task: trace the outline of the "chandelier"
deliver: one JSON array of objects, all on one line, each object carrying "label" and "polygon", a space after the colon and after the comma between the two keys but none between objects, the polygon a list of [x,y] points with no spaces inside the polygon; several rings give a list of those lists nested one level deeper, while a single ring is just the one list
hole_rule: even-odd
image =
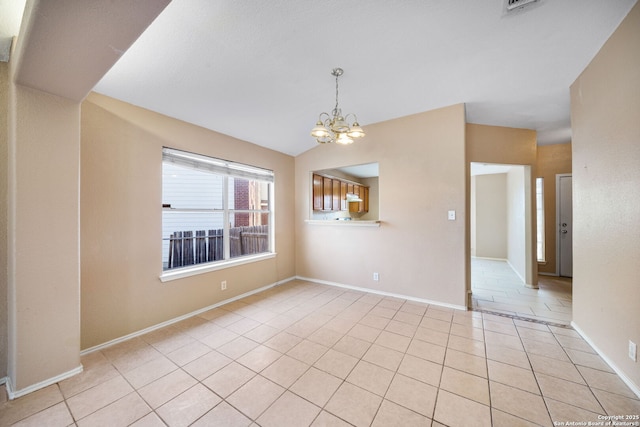
[{"label": "chandelier", "polygon": [[[366,135],[358,123],[355,114],[350,113],[343,116],[338,104],[338,79],[345,72],[340,68],[334,68],[331,73],[336,79],[336,103],[331,115],[325,112],[321,113],[317,122],[311,133],[318,143],[324,144],[333,142],[345,145],[353,143],[355,138],[360,138]],[[353,116],[353,123],[350,125],[348,121],[349,116]]]}]

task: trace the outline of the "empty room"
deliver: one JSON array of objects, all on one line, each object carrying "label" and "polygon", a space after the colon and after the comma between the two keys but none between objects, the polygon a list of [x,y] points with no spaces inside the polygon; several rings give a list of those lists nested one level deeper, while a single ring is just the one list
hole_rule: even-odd
[{"label": "empty room", "polygon": [[0,297],[0,426],[479,426],[640,425],[640,285],[640,10],[636,0],[325,1],[88,0],[0,0]]}]

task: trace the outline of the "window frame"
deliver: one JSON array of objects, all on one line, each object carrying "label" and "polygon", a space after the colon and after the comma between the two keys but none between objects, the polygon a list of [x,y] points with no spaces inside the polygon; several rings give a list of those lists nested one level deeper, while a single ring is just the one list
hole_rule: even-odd
[{"label": "window frame", "polygon": [[[161,281],[165,282],[227,268],[272,258],[276,257],[275,246],[275,173],[271,170],[250,165],[233,162],[221,159],[167,147],[163,147],[162,154],[162,163],[172,162],[185,167],[206,171],[222,175],[223,180],[222,191],[223,205],[222,209],[205,209],[200,211],[223,213],[223,240],[224,256],[222,260],[211,261],[163,270],[159,277]],[[229,217],[236,213],[268,213],[268,252],[239,256],[231,259],[230,248],[230,231]],[[230,184],[230,177],[268,183],[269,203],[267,210],[255,209],[235,209],[229,205],[229,191],[234,190]],[[163,205],[162,212],[169,209],[174,212],[195,210],[188,208],[168,208]],[[163,256],[160,264],[163,265],[165,261]],[[162,223],[164,223],[164,215],[162,215]]]}]

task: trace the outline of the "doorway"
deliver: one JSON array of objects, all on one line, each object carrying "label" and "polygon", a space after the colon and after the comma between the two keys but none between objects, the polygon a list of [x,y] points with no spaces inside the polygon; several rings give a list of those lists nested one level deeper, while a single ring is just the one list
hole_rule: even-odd
[{"label": "doorway", "polygon": [[558,269],[558,275],[564,277],[572,277],[572,174],[558,174],[556,177],[556,200],[557,211],[556,215],[557,221],[557,248],[556,252]]},{"label": "doorway", "polygon": [[[470,307],[476,310],[561,325],[570,324],[572,317],[572,303],[571,280],[567,278],[548,276],[537,277],[536,286],[526,286],[531,283],[532,271],[527,267],[535,265],[534,232],[533,191],[530,167],[520,165],[488,165],[471,163],[470,204],[470,261],[471,290]],[[570,180],[571,174],[562,174],[557,179],[556,223],[558,235],[562,234],[570,250],[571,224]],[[484,228],[488,222],[481,220],[484,210],[492,204],[504,207],[497,210],[489,210],[489,218],[497,224],[511,224],[501,239],[506,242],[506,248],[487,256],[487,242],[495,244],[495,240],[485,240],[488,234],[494,239],[500,235],[499,229]],[[480,178],[479,166],[495,173],[504,175]],[[560,237],[556,242],[556,254],[560,253]],[[564,208],[560,208],[559,194],[563,195]],[[518,259],[525,265],[519,267],[521,272],[516,272]],[[560,209],[565,219],[560,221]],[[508,173],[512,175],[509,185]],[[515,229],[510,228],[516,224],[520,224]],[[486,186],[491,180],[495,183]],[[510,232],[517,236],[508,236]]]},{"label": "doorway", "polygon": [[535,287],[534,276],[533,247],[531,167],[524,165],[493,164],[471,162],[470,252],[472,258],[482,258],[503,260],[509,264],[516,274],[527,287]]},{"label": "doorway", "polygon": [[534,233],[533,189],[530,165],[487,164],[471,163],[470,206],[471,302],[471,306],[475,309],[518,316],[550,320],[548,316],[543,316],[537,312],[539,307],[546,307],[546,301],[538,300],[539,294],[547,294],[546,289],[539,291],[535,278]]}]

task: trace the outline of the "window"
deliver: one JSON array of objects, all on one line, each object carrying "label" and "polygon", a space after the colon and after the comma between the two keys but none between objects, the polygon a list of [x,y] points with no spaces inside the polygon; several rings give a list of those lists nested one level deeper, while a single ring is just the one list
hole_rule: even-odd
[{"label": "window", "polygon": [[537,238],[536,242],[537,258],[537,262],[546,262],[545,247],[545,229],[544,206],[544,178],[536,178],[536,214],[537,232],[536,234]]},{"label": "window", "polygon": [[163,148],[162,213],[162,261],[163,271],[179,268],[183,269],[204,264],[223,265],[237,259],[273,252],[273,187],[274,175],[272,171],[168,148]]}]

